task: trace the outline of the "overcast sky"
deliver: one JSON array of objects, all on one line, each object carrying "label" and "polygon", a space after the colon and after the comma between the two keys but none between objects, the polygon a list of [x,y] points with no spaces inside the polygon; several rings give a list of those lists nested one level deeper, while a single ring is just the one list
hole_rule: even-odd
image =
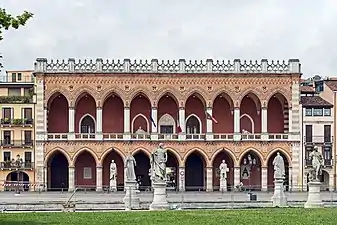
[{"label": "overcast sky", "polygon": [[190,59],[234,59],[234,58],[259,60],[263,58],[278,60],[279,59],[300,58],[302,65],[302,71],[306,77],[315,74],[319,74],[323,76],[337,76],[337,0],[223,0],[84,0],[0,0],[0,6],[15,14],[28,10],[35,14],[33,19],[23,29],[5,32],[4,41],[0,42],[0,51],[4,57],[3,62],[6,69],[32,69],[36,57],[57,58],[100,58],[175,59],[183,58]]}]

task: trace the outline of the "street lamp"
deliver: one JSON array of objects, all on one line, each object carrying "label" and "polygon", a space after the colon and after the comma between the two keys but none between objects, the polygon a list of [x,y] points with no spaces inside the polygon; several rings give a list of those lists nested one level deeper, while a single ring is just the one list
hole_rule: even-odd
[{"label": "street lamp", "polygon": [[15,192],[15,194],[20,194],[20,189],[19,185],[20,177],[19,179],[20,173],[22,166],[23,163],[21,158],[19,154],[18,154],[15,162],[15,166],[17,174],[17,188]]}]

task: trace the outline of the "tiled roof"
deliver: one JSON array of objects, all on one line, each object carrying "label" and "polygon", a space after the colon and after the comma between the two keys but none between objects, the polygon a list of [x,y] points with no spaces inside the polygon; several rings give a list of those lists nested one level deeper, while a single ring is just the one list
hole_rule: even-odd
[{"label": "tiled roof", "polygon": [[302,93],[306,92],[304,93],[314,93],[315,92],[315,88],[311,86],[300,86],[300,92]]},{"label": "tiled roof", "polygon": [[301,103],[304,107],[308,107],[308,106],[312,107],[316,106],[323,107],[333,107],[333,105],[325,100],[319,96],[301,96]]},{"label": "tiled roof", "polygon": [[329,80],[324,82],[326,83],[325,84],[333,91],[337,91],[337,80]]}]

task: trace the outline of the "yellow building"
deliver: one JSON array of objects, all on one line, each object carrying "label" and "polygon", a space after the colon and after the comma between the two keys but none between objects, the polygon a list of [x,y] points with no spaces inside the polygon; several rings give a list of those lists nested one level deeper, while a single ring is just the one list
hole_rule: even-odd
[{"label": "yellow building", "polygon": [[0,105],[1,109],[0,114],[1,121],[0,132],[0,145],[1,155],[0,174],[1,190],[28,190],[32,183],[34,183],[34,138],[35,134],[34,129],[34,80],[32,75],[32,71],[6,71],[6,75],[0,78]]}]

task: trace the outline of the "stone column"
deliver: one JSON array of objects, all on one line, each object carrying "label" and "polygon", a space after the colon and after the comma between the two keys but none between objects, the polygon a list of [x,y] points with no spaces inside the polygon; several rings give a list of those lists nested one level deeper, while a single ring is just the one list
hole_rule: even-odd
[{"label": "stone column", "polygon": [[154,124],[151,120],[149,121],[151,124],[151,140],[158,140],[158,122],[157,113],[157,109],[156,107],[152,107],[151,114],[152,120],[153,118]]},{"label": "stone column", "polygon": [[240,167],[234,167],[234,186],[238,185],[240,182]]},{"label": "stone column", "polygon": [[102,108],[97,108],[96,111],[96,140],[101,140],[103,139],[102,128]]},{"label": "stone column", "polygon": [[68,140],[74,140],[75,138],[75,133],[79,133],[77,132],[79,131],[75,132],[75,111],[73,107],[69,107],[69,113],[68,117],[69,121],[68,134]]},{"label": "stone column", "polygon": [[[206,114],[206,140],[213,140],[213,121],[211,119],[207,119],[208,116]],[[207,113],[212,116],[212,108],[210,107],[209,106],[206,110]]]},{"label": "stone column", "polygon": [[182,131],[179,135],[179,140],[185,140],[186,138],[185,133],[186,135],[186,129],[185,118],[186,120],[185,113],[185,109],[184,107],[180,107],[179,110],[179,123],[182,130]]},{"label": "stone column", "polygon": [[130,124],[130,109],[129,107],[125,107],[124,110],[124,132],[123,139],[125,140],[129,140],[131,139]]},{"label": "stone column", "polygon": [[211,167],[207,167],[206,170],[206,191],[209,192],[213,191],[213,168]]},{"label": "stone column", "polygon": [[262,140],[268,140],[268,131],[267,127],[268,121],[268,117],[267,108],[265,107],[263,107],[261,111],[261,126],[262,130],[261,128],[262,133],[261,136]]},{"label": "stone column", "polygon": [[103,169],[101,165],[98,165],[96,168],[96,191],[98,192],[102,192],[103,190],[102,184],[103,180],[102,173],[103,175]]},{"label": "stone column", "polygon": [[43,124],[45,132],[44,139],[44,140],[48,140],[48,109],[46,108],[44,108],[44,113],[43,117],[44,119]]},{"label": "stone column", "polygon": [[68,183],[69,187],[68,190],[69,192],[73,192],[75,189],[75,167],[73,166],[69,166],[68,168],[69,172]]},{"label": "stone column", "polygon": [[239,141],[241,140],[241,136],[240,133],[241,135],[240,124],[240,108],[236,107],[235,109],[234,107],[234,141]]},{"label": "stone column", "polygon": [[262,167],[261,170],[261,190],[263,191],[267,191],[268,189],[268,176],[267,167]]},{"label": "stone column", "polygon": [[178,178],[179,180],[177,182],[179,185],[179,191],[185,191],[185,167],[179,167],[179,171]]}]

